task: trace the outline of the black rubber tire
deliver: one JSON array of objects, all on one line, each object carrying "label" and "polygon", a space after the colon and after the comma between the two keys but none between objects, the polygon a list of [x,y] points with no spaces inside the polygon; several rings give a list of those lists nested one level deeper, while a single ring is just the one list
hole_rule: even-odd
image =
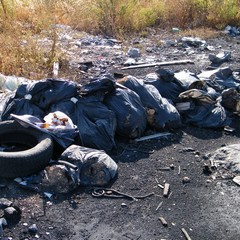
[{"label": "black rubber tire", "polygon": [[32,175],[44,169],[48,164],[52,156],[53,150],[53,142],[51,136],[36,129],[30,127],[26,128],[22,126],[16,121],[4,121],[0,123],[0,144],[9,143],[7,144],[16,143],[22,144],[30,146],[27,150],[12,152],[0,152],[0,177],[9,178],[21,177],[28,176]]}]

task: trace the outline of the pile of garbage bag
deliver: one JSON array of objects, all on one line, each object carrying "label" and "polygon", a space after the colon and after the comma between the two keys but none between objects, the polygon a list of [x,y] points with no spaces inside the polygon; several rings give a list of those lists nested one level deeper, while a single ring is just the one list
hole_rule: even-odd
[{"label": "pile of garbage bag", "polygon": [[[146,130],[160,131],[173,130],[187,124],[210,128],[222,128],[231,124],[231,115],[240,115],[240,81],[235,78],[231,69],[225,67],[203,72],[197,75],[186,70],[177,72],[160,68],[154,73],[147,75],[145,79],[139,79],[133,76],[128,76],[117,80],[110,74],[105,74],[92,79],[89,83],[82,85],[67,80],[51,78],[45,80],[24,82],[20,84],[10,92],[1,104],[1,121],[17,120],[22,126],[36,129],[51,136],[54,142],[62,147],[62,154],[54,166],[48,166],[49,175],[68,176],[71,186],[84,185],[105,185],[117,175],[117,165],[108,155],[116,146],[116,138],[134,139],[145,135]],[[68,162],[63,166],[60,161]]]},{"label": "pile of garbage bag", "polygon": [[[66,115],[72,122],[72,131],[68,129],[69,135],[53,135],[55,140],[65,149],[71,144],[77,141],[82,146],[103,150],[109,152],[116,147],[116,137],[119,136],[128,139],[132,139],[144,136],[146,130],[150,128],[156,131],[163,131],[180,127],[184,124],[192,124],[196,126],[214,128],[223,127],[230,124],[230,113],[239,113],[239,91],[240,81],[235,79],[230,68],[225,67],[203,72],[197,75],[186,70],[177,72],[166,69],[159,68],[156,72],[141,79],[131,76],[116,80],[111,74],[104,74],[92,79],[88,84],[80,85],[72,81],[50,78],[45,80],[25,82],[19,85],[5,101],[2,107],[1,121],[19,118],[24,115],[36,117],[41,122],[46,122],[45,116],[58,112]],[[227,89],[233,89],[231,95]]]}]

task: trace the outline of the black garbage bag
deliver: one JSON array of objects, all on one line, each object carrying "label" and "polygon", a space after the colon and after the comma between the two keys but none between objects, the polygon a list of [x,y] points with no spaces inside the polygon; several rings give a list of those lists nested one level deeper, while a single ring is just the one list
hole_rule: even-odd
[{"label": "black garbage bag", "polygon": [[136,78],[132,76],[128,76],[121,80],[122,84],[138,94],[147,112],[147,116],[148,124],[155,129],[160,130],[166,127],[169,128],[175,128],[180,126],[181,122],[180,115],[177,110],[167,99],[162,97],[158,90],[152,85],[147,85],[143,83],[143,81]]},{"label": "black garbage bag", "polygon": [[1,114],[1,120],[3,120],[3,121],[12,119],[11,113],[12,114],[20,115],[24,115],[26,114],[35,116],[41,119],[43,118],[45,114],[43,110],[29,100],[24,98],[20,99],[16,98],[17,99],[12,98],[8,100],[10,101],[5,102],[2,113]]},{"label": "black garbage bag", "polygon": [[146,128],[147,122],[146,111],[141,101],[139,96],[133,91],[127,88],[122,89],[118,88],[112,93],[105,96],[104,103],[110,109],[116,114],[117,124],[116,133],[120,136],[128,138],[136,138],[141,136],[144,132]]},{"label": "black garbage bag", "polygon": [[77,85],[75,82],[63,80],[61,79],[47,79],[46,81],[48,84],[49,88],[41,93],[39,100],[37,104],[41,108],[46,110],[51,104],[57,103],[64,100],[65,99],[70,99],[70,98],[75,96],[78,94],[77,89]]},{"label": "black garbage bag", "polygon": [[113,91],[116,87],[116,81],[113,76],[114,75],[108,74],[103,74],[103,75],[92,79],[90,82],[84,85],[80,88],[80,94],[84,96],[85,95],[94,95],[98,96],[101,101],[104,98],[105,94]]},{"label": "black garbage bag", "polygon": [[52,79],[50,78],[45,80],[35,81],[25,84],[20,85],[16,92],[16,94],[15,98],[23,98],[27,96],[30,100],[41,108],[45,110],[51,105],[51,104],[56,103],[64,99],[73,97],[77,95],[77,85],[75,82],[59,79]]},{"label": "black garbage bag", "polygon": [[220,53],[216,55],[214,54],[209,54],[209,59],[211,62],[211,66],[215,67],[219,67],[222,63],[230,61],[231,57],[231,52],[223,51],[225,52],[220,52]]},{"label": "black garbage bag", "polygon": [[235,78],[234,79],[233,72],[229,67],[223,67],[225,68],[220,68],[213,70],[208,71],[204,71],[200,74],[198,76],[200,79],[205,80],[208,85],[212,87],[217,91],[221,91],[227,88],[231,88],[240,89],[240,81]]},{"label": "black garbage bag", "polygon": [[171,71],[167,69],[160,69],[155,72],[157,73],[159,78],[156,80],[149,80],[147,79],[143,82],[146,84],[150,84],[156,87],[162,97],[172,100],[174,102],[176,102],[180,93],[185,91],[186,89],[187,91],[186,87],[183,86],[181,82],[180,82],[174,77],[174,73]]},{"label": "black garbage bag", "polygon": [[77,166],[78,170],[78,176],[80,185],[95,186],[103,186],[107,184],[117,176],[118,167],[114,160],[107,154],[103,151],[84,147],[76,145],[72,145],[64,151],[58,160],[63,160],[71,163]]},{"label": "black garbage bag", "polygon": [[76,103],[75,116],[76,114],[76,124],[79,130],[79,134],[82,146],[100,149],[107,151],[111,151],[115,147],[115,143],[114,136],[115,138],[116,121],[116,117],[113,111],[109,110],[104,104],[100,102],[98,98],[94,96],[88,96],[84,98],[80,98]]},{"label": "black garbage bag", "polygon": [[176,72],[174,75],[174,77],[183,87],[186,90],[194,88],[202,87],[203,85],[203,84],[199,78],[198,78],[196,74],[187,70],[183,70],[183,71]]},{"label": "black garbage bag", "polygon": [[11,113],[19,115],[29,114],[37,117],[42,118],[48,110],[49,106],[54,103],[58,103],[63,100],[70,98],[77,95],[77,87],[76,83],[59,79],[46,79],[48,80],[34,81],[20,85],[16,91],[15,95],[9,99],[6,103],[2,115],[3,120],[9,119]]},{"label": "black garbage bag", "polygon": [[36,104],[38,104],[43,93],[49,89],[50,89],[50,82],[49,82],[45,80],[41,80],[39,81],[33,81],[19,85],[18,89],[16,90],[15,99],[18,98],[20,99],[25,98],[29,99],[32,102]]},{"label": "black garbage bag", "polygon": [[219,101],[216,101],[212,100],[210,96],[205,92],[201,90],[195,89],[191,89],[180,94],[178,97],[184,101],[191,101],[191,107],[185,111],[181,112],[181,114],[185,123],[189,123],[196,126],[203,127],[212,128],[216,128],[223,127],[229,123],[228,120],[229,120],[226,115],[225,109],[220,105]]}]

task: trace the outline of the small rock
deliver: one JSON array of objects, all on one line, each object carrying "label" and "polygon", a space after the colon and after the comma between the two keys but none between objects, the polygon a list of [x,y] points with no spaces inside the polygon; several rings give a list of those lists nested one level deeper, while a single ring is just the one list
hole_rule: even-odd
[{"label": "small rock", "polygon": [[124,66],[126,66],[135,65],[136,64],[136,60],[133,58],[129,58],[124,62]]},{"label": "small rock", "polygon": [[180,150],[181,154],[183,151],[183,153],[186,152],[195,152],[195,150],[194,149],[189,147],[190,148],[184,148]]},{"label": "small rock", "polygon": [[240,186],[240,176],[237,176],[233,178],[233,180],[236,184]]},{"label": "small rock", "polygon": [[0,209],[3,209],[11,206],[13,203],[9,200],[5,198],[0,198]]},{"label": "small rock", "polygon": [[146,50],[146,52],[150,53],[154,52],[153,48],[149,47],[147,47]]},{"label": "small rock", "polygon": [[28,230],[31,235],[35,235],[38,231],[37,225],[36,224],[32,224],[28,229]]},{"label": "small rock", "polygon": [[170,167],[172,170],[175,168],[174,164],[171,164]]},{"label": "small rock", "polygon": [[8,222],[9,221],[12,222],[19,221],[21,213],[21,210],[17,207],[8,207],[4,209],[4,216]]},{"label": "small rock", "polygon": [[6,226],[7,224],[7,222],[5,218],[0,218],[0,239],[3,239],[1,237],[3,234],[3,226]]},{"label": "small rock", "polygon": [[136,58],[140,57],[141,53],[140,55],[140,50],[137,48],[130,48],[128,51],[128,56],[131,58]]},{"label": "small rock", "polygon": [[204,165],[203,168],[203,173],[206,175],[211,175],[212,173],[212,171],[208,165]]},{"label": "small rock", "polygon": [[190,183],[190,178],[188,177],[183,177],[182,181],[185,185],[185,183]]},{"label": "small rock", "polygon": [[121,203],[121,207],[127,207],[127,204],[125,203]]}]

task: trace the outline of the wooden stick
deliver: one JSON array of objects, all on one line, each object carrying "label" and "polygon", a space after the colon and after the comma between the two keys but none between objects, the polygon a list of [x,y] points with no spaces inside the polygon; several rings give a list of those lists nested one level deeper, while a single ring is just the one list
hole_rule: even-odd
[{"label": "wooden stick", "polygon": [[159,217],[159,219],[161,222],[163,226],[167,227],[168,225],[167,221],[162,217]]},{"label": "wooden stick", "polygon": [[163,196],[166,197],[168,196],[170,188],[170,184],[166,183],[165,183],[163,191]]},{"label": "wooden stick", "polygon": [[161,207],[163,202],[161,201],[158,206],[157,205],[156,211]]},{"label": "wooden stick", "polygon": [[168,200],[170,198],[173,192],[171,191],[168,197]]},{"label": "wooden stick", "polygon": [[164,186],[160,184],[156,185],[162,189],[164,189]]},{"label": "wooden stick", "polygon": [[146,136],[145,136],[138,138],[134,139],[135,142],[137,142],[151,139],[161,137],[163,137],[171,135],[171,133],[167,132],[163,132],[165,133],[157,133],[152,135]]},{"label": "wooden stick", "polygon": [[178,174],[179,176],[181,173],[181,167],[179,165]]},{"label": "wooden stick", "polygon": [[190,236],[189,235],[185,229],[183,228],[181,228],[181,230],[183,233],[186,239],[187,240],[191,240]]},{"label": "wooden stick", "polygon": [[126,67],[120,68],[123,70],[129,69],[144,68],[148,67],[163,66],[171,65],[186,64],[193,64],[195,63],[191,60],[187,60],[189,59],[185,60],[179,60],[171,61],[159,62],[148,64],[140,64]]}]

